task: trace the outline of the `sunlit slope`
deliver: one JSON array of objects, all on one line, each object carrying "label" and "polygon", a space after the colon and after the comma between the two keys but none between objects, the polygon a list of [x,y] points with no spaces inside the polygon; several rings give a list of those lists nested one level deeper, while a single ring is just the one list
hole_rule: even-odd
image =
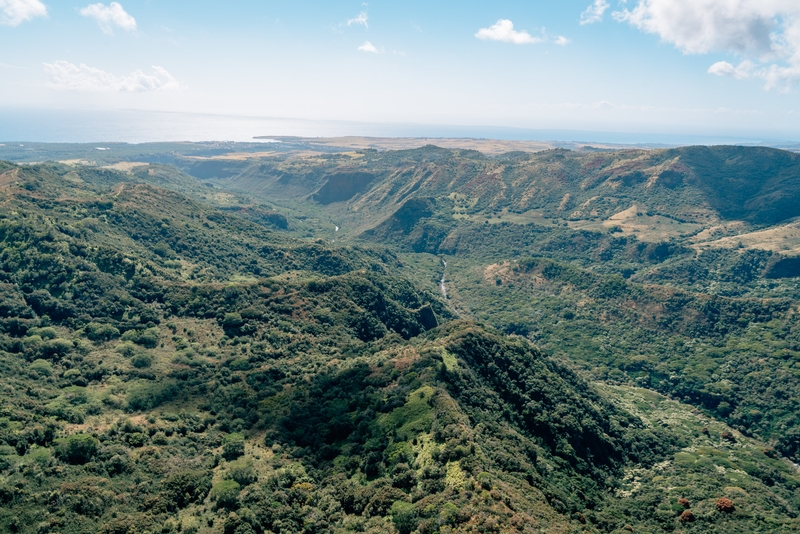
[{"label": "sunlit slope", "polygon": [[[748,480],[709,479],[701,488],[664,491],[657,484],[631,490],[630,473],[661,473],[668,481],[689,475],[687,448],[695,446],[694,426],[654,424],[644,405],[620,403],[619,395],[591,385],[523,339],[514,339],[467,321],[458,321],[434,291],[415,288],[416,267],[385,250],[333,246],[301,240],[119,172],[6,166],[0,209],[1,239],[0,373],[4,395],[0,415],[0,524],[6,531],[79,533],[188,532],[608,532],[630,525],[637,529],[682,527],[674,500],[686,492],[702,531],[792,532],[796,473],[787,462],[756,451],[759,444],[737,435],[744,448],[736,461],[727,458],[726,469],[747,469]],[[718,473],[717,446],[693,454],[692,476]],[[720,511],[710,504],[722,497],[732,499],[736,510]],[[709,419],[712,441],[727,428]]]},{"label": "sunlit slope", "polygon": [[558,219],[604,221],[636,204],[643,211],[682,223],[708,224],[722,220],[743,220],[755,224],[772,224],[800,215],[799,155],[775,149],[744,147],[687,147],[669,150],[640,151],[636,150],[583,153],[557,149],[536,153],[512,153],[492,158],[475,151],[448,150],[431,146],[413,150],[390,152],[363,151],[357,154],[262,160],[256,163],[190,160],[178,165],[204,179],[217,179],[231,187],[278,198],[306,198],[369,218],[380,210],[396,209],[410,198],[432,198],[449,202],[449,208],[462,216],[489,218],[497,214]]}]

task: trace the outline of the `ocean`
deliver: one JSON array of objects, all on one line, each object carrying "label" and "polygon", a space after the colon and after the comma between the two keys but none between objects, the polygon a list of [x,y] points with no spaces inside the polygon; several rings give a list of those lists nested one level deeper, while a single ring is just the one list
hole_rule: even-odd
[{"label": "ocean", "polygon": [[256,136],[271,136],[329,137],[346,136],[394,137],[433,137],[555,141],[569,143],[589,142],[634,145],[638,144],[671,146],[693,144],[741,144],[789,147],[799,141],[750,137],[714,136],[522,128],[477,125],[473,126],[397,123],[379,123],[336,121],[322,121],[282,118],[251,117],[127,110],[102,111],[0,109],[0,143],[23,142],[80,143],[122,142],[133,143],[177,141],[221,141],[252,142]]}]

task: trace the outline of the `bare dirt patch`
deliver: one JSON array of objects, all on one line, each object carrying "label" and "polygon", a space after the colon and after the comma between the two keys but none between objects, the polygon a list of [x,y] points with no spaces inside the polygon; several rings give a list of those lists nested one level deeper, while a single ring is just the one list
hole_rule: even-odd
[{"label": "bare dirt patch", "polygon": [[132,172],[133,169],[144,166],[149,166],[149,163],[143,162],[120,162],[109,165],[102,167],[106,169],[121,171],[124,172]]},{"label": "bare dirt patch", "polygon": [[725,237],[712,241],[699,242],[692,247],[699,251],[707,249],[720,248],[728,248],[755,249],[770,251],[790,255],[800,255],[800,220],[796,220],[791,223],[763,230]]},{"label": "bare dirt patch", "polygon": [[664,216],[656,215],[648,215],[646,208],[634,205],[629,208],[613,215],[601,224],[604,228],[618,227],[624,235],[635,235],[640,241],[658,242],[694,232],[703,227],[699,224],[679,222]]}]

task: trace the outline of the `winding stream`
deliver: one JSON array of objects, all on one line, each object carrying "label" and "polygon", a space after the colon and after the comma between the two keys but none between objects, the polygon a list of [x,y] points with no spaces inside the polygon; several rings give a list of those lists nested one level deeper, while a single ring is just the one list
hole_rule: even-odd
[{"label": "winding stream", "polygon": [[445,279],[447,266],[447,262],[443,259],[442,258],[443,270],[442,277],[440,281],[440,288],[443,295],[445,299],[449,299],[445,283]]}]

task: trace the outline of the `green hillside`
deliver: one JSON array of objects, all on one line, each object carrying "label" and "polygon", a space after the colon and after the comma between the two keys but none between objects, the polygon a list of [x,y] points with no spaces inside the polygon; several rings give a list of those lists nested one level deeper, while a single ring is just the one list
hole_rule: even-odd
[{"label": "green hillside", "polygon": [[[692,236],[730,218],[746,220],[726,235],[793,216],[794,156],[767,150],[724,148],[590,154],[555,151],[488,158],[476,152],[426,148],[413,151],[210,159],[205,145],[120,147],[126,161],[0,165],[0,530],[12,532],[106,533],[483,532],[797,532],[800,491],[798,413],[798,286],[786,254],[764,250],[727,247],[698,251]],[[640,218],[671,217],[687,235],[647,241],[628,227],[613,231],[602,222],[631,202],[665,209]],[[563,208],[565,191],[608,208],[581,215]],[[54,147],[62,160],[85,157],[74,147]],[[702,180],[730,186],[724,192],[703,191]],[[741,178],[761,172],[759,183]],[[444,270],[446,297],[439,287]]]},{"label": "green hillside", "polygon": [[800,155],[775,149],[735,147],[689,147],[667,150],[584,153],[560,150],[489,157],[475,151],[453,151],[430,146],[414,150],[381,152],[364,150],[355,157],[345,154],[303,158],[278,158],[247,162],[179,160],[175,163],[187,172],[206,179],[215,179],[225,186],[265,196],[290,199],[310,198],[324,205],[339,203],[335,214],[344,218],[356,210],[362,218],[387,209],[395,210],[411,197],[450,200],[448,208],[464,216],[488,219],[499,213],[575,221],[601,221],[636,204],[644,211],[682,223],[706,224],[724,220],[742,220],[755,224],[773,224],[800,215],[797,177],[800,172]]}]

